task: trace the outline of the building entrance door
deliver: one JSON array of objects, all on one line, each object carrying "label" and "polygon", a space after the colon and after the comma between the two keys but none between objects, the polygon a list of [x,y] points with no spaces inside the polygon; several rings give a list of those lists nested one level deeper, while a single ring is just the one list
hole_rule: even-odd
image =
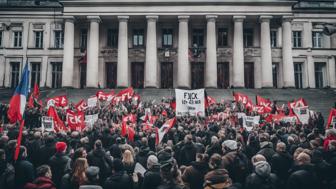
[{"label": "building entrance door", "polygon": [[117,76],[117,64],[113,62],[110,62],[106,63],[106,87],[109,88],[116,88]]},{"label": "building entrance door", "polygon": [[227,62],[221,62],[217,64],[217,87],[220,88],[229,88],[229,63]]},{"label": "building entrance door", "polygon": [[252,62],[245,62],[244,67],[244,78],[245,88],[254,88],[254,63]]},{"label": "building entrance door", "polygon": [[171,62],[162,62],[161,65],[161,88],[173,88],[173,63]]},{"label": "building entrance door", "polygon": [[191,63],[191,88],[196,89],[205,87],[204,86],[204,63],[202,62],[195,62]]},{"label": "building entrance door", "polygon": [[144,88],[144,63],[142,62],[133,62],[132,65],[131,69],[131,73],[132,87],[137,88]]},{"label": "building entrance door", "polygon": [[87,65],[88,64],[82,63],[80,65],[80,87],[81,89],[86,87],[86,75],[87,69]]}]

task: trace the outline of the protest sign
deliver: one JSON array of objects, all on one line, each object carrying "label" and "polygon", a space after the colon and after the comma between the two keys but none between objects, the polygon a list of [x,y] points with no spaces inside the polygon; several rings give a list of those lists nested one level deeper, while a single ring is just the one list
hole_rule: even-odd
[{"label": "protest sign", "polygon": [[46,132],[44,131],[49,132],[54,131],[54,125],[53,118],[51,117],[46,116],[42,116],[41,120],[42,126],[41,124],[42,128],[42,132]]},{"label": "protest sign", "polygon": [[204,117],[205,115],[204,93],[204,89],[191,90],[187,90],[175,89],[176,99],[176,115],[179,116],[187,115]]},{"label": "protest sign", "polygon": [[98,100],[96,96],[88,98],[87,103],[88,107],[94,107],[98,104],[97,103]]}]

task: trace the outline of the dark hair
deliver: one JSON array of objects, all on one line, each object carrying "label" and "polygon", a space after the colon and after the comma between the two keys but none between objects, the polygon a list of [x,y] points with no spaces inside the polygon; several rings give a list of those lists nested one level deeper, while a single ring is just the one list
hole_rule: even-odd
[{"label": "dark hair", "polygon": [[48,171],[50,171],[50,167],[47,165],[43,165],[39,166],[36,170],[36,173],[38,177],[40,177],[45,176]]},{"label": "dark hair", "polygon": [[94,144],[97,149],[101,149],[102,148],[102,144],[101,140],[96,140],[95,144]]}]

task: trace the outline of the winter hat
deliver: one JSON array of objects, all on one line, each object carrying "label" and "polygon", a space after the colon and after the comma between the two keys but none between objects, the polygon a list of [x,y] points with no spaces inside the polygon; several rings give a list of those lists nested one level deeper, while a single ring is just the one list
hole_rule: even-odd
[{"label": "winter hat", "polygon": [[237,150],[238,148],[237,142],[233,140],[227,140],[225,141],[221,144],[225,147],[226,147],[231,150]]},{"label": "winter hat", "polygon": [[216,184],[223,183],[227,182],[230,178],[229,179],[228,171],[225,169],[218,169],[211,171],[207,173],[204,177],[205,183],[205,185],[214,185]]},{"label": "winter hat", "polygon": [[56,145],[56,151],[59,152],[64,152],[66,150],[67,146],[68,145],[64,142],[57,142]]},{"label": "winter hat", "polygon": [[150,155],[147,160],[147,167],[149,168],[153,166],[154,165],[158,164],[158,158],[154,155]]},{"label": "winter hat", "polygon": [[97,177],[98,173],[99,175],[99,169],[100,171],[99,167],[93,166],[89,166],[86,171],[86,175],[90,178],[94,178]]},{"label": "winter hat", "polygon": [[254,164],[255,168],[255,170],[256,174],[262,177],[267,177],[269,176],[271,172],[271,168],[269,164],[270,163],[268,163],[265,161],[261,161],[259,162],[258,162]]}]

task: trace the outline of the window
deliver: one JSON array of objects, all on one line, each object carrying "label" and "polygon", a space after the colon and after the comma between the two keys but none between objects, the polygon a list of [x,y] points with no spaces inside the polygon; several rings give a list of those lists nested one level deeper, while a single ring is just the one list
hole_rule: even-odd
[{"label": "window", "polygon": [[272,30],[271,33],[271,47],[274,47],[272,48],[277,47],[277,31]]},{"label": "window", "polygon": [[14,42],[13,47],[19,48],[17,47],[22,47],[22,31],[14,31],[13,36],[14,34]]},{"label": "window", "polygon": [[55,48],[63,48],[64,42],[64,32],[62,31],[54,31],[55,35]]},{"label": "window", "polygon": [[298,48],[302,47],[302,32],[300,31],[293,31],[292,42],[293,42],[293,46],[294,48]]},{"label": "window", "polygon": [[324,86],[324,75],[325,65],[327,65],[323,62],[315,62],[315,87],[318,88],[323,88]]},{"label": "window", "polygon": [[322,37],[322,32],[314,32],[312,33],[313,39],[313,47],[316,48],[321,48],[322,46],[322,39],[323,35]]},{"label": "window", "polygon": [[244,29],[244,37],[243,35],[244,39],[244,47],[252,47],[253,45],[253,29]]},{"label": "window", "polygon": [[18,62],[11,62],[11,88],[15,88],[18,85],[19,81],[19,77],[20,71],[19,73],[20,67],[20,63]]},{"label": "window", "polygon": [[31,63],[31,83],[30,83],[31,85],[29,86],[33,87],[35,84],[36,83],[39,87],[40,81],[40,72],[41,64],[39,63],[34,62],[36,63]]},{"label": "window", "polygon": [[113,48],[117,48],[118,46],[118,30],[116,29],[108,29],[108,35],[107,42],[107,46]]},{"label": "window", "polygon": [[80,46],[81,52],[84,52],[85,48],[86,50],[87,44],[87,29],[81,29],[80,38]]},{"label": "window", "polygon": [[272,71],[273,85],[274,88],[278,88],[278,82],[277,84],[278,76],[278,65],[277,63],[273,63],[272,66]]},{"label": "window", "polygon": [[134,29],[133,32],[133,46],[143,46],[144,44],[144,30],[142,29]]},{"label": "window", "polygon": [[52,64],[52,88],[61,88],[62,84],[62,62],[54,62],[50,63]]},{"label": "window", "polygon": [[35,34],[35,48],[43,48],[43,31],[36,31],[34,32]]},{"label": "window", "polygon": [[195,45],[196,43],[197,47],[203,47],[204,45],[204,30],[202,29],[193,29],[193,37],[192,35],[193,39],[192,37],[193,41],[193,45]]},{"label": "window", "polygon": [[219,28],[218,31],[218,46],[224,47],[222,46],[228,46],[228,29],[226,28]]},{"label": "window", "polygon": [[173,44],[173,29],[163,29],[162,32],[162,38],[163,36],[162,45],[164,47],[171,47]]},{"label": "window", "polygon": [[4,46],[3,45],[2,41],[3,37],[3,31],[0,31],[0,47]]},{"label": "window", "polygon": [[294,63],[294,67],[295,81],[295,87],[298,88],[303,88],[302,81],[302,64],[300,63]]}]

